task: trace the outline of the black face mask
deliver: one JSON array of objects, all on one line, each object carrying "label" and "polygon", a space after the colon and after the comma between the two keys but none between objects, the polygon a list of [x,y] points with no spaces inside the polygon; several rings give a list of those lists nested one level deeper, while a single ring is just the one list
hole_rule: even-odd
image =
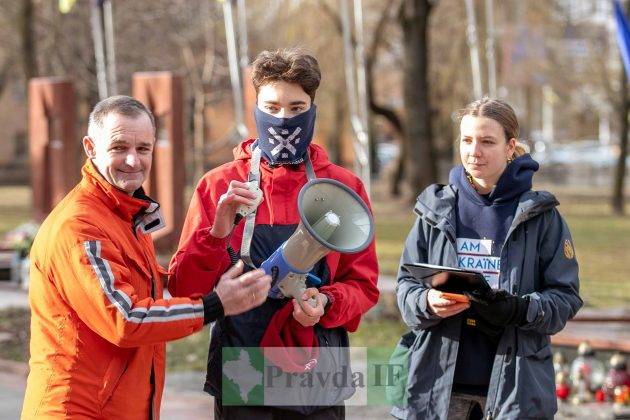
[{"label": "black face mask", "polygon": [[309,110],[293,117],[289,118],[278,118],[266,113],[258,108],[258,106],[254,106],[254,116],[258,133],[258,138],[257,145],[261,149],[263,157],[269,162],[273,164],[296,164],[302,162],[307,151],[308,147],[312,140],[316,115],[316,107],[313,103]]}]

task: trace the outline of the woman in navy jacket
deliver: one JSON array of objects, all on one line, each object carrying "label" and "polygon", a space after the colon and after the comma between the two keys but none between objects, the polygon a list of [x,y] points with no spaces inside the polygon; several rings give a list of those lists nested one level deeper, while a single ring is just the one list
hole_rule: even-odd
[{"label": "woman in navy jacket", "polygon": [[[398,418],[429,419],[481,418],[483,412],[486,418],[552,418],[557,409],[554,389],[554,377],[549,336],[561,330],[583,304],[579,294],[578,266],[569,229],[556,208],[559,203],[551,193],[532,191],[532,176],[539,166],[518,143],[518,123],[513,109],[503,101],[485,98],[470,104],[461,111],[459,146],[462,164],[451,171],[448,185],[431,185],[419,195],[414,211],[418,217],[407,239],[398,275],[397,299],[403,319],[413,330],[413,334],[406,337],[410,344],[409,372],[406,402],[392,411]],[[447,299],[438,291],[417,283],[403,264],[421,262],[481,271],[493,290],[493,301],[488,304],[462,303]]]}]

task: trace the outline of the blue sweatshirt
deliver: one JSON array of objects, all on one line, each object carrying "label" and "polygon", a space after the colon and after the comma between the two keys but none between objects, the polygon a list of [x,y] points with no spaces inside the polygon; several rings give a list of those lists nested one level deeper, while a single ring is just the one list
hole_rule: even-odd
[{"label": "blue sweatshirt", "polygon": [[[499,281],[501,250],[514,217],[520,195],[532,188],[532,176],[539,166],[528,153],[517,158],[507,166],[494,188],[489,194],[480,196],[467,179],[463,166],[458,166],[452,169],[449,176],[449,183],[457,187],[458,193],[456,211],[456,225],[458,262],[460,268],[469,269],[482,272],[491,287],[498,288]],[[477,318],[473,310],[469,309],[463,313],[461,334],[455,373],[454,386],[455,391],[481,395],[486,395],[496,351],[497,339],[479,331],[472,320]]]}]

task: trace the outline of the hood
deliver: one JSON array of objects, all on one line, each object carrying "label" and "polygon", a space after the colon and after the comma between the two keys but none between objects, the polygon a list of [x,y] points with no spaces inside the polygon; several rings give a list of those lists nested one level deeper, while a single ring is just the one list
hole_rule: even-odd
[{"label": "hood", "polygon": [[[465,187],[471,187],[468,191],[472,191],[479,202],[487,203],[487,201],[480,201],[485,198],[476,193],[464,175],[465,183],[454,181],[453,177],[464,173],[461,165],[450,171],[451,185],[433,184],[426,188],[418,197],[413,211],[433,226],[443,229],[449,229],[454,232],[455,221],[453,213],[457,198],[462,193],[460,183]],[[517,195],[519,203],[515,213],[513,226],[551,209],[559,204],[554,195],[546,191],[531,191],[531,184],[532,175],[538,167],[537,163],[527,155],[523,155],[512,162],[510,166],[516,164],[510,171],[515,171],[515,179],[525,180],[519,188],[515,188],[512,194]],[[505,189],[510,178],[506,176],[505,180],[501,181],[501,188],[499,192]],[[516,192],[528,185],[524,192]],[[509,197],[511,194],[506,194],[502,197]],[[496,193],[493,197],[498,197]],[[530,169],[526,169],[529,165]]]},{"label": "hood", "polygon": [[468,199],[481,205],[489,205],[507,203],[514,201],[525,192],[531,190],[533,175],[539,169],[539,165],[528,153],[517,158],[508,164],[493,190],[487,196],[479,195],[468,180],[463,166],[459,165],[451,170],[449,176],[449,183],[457,187],[458,190],[463,192]]}]

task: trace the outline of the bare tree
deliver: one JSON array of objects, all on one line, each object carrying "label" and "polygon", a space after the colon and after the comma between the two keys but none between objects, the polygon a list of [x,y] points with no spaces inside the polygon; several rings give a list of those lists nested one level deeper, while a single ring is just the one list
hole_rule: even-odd
[{"label": "bare tree", "polygon": [[[211,2],[203,2],[196,11],[199,15],[199,20],[201,29],[194,32],[188,31],[177,34],[176,36],[181,46],[182,55],[189,77],[192,93],[193,110],[192,115],[192,132],[193,180],[199,179],[205,171],[204,165],[206,124],[205,113],[209,100],[209,93],[214,71],[216,44],[214,33],[216,17],[212,15]],[[203,38],[203,45],[199,54],[195,54],[194,45],[200,31]]]},{"label": "bare tree", "polygon": [[406,154],[408,178],[412,191],[419,191],[437,180],[437,172],[431,130],[431,111],[428,78],[428,51],[429,35],[428,26],[432,3],[428,0],[404,0],[399,11],[399,21],[403,31],[403,44],[405,60],[403,71],[404,100],[406,112],[405,136],[409,146]]},{"label": "bare tree", "polygon": [[22,0],[19,18],[19,26],[21,37],[21,50],[23,70],[26,83],[38,74],[36,58],[36,45],[33,22],[34,18],[34,9],[32,0]]},{"label": "bare tree", "polygon": [[[370,47],[366,56],[366,67],[367,95],[370,110],[373,114],[384,118],[391,126],[398,137],[400,144],[400,151],[396,169],[391,179],[390,188],[390,193],[394,196],[400,195],[400,185],[404,175],[405,163],[405,159],[402,157],[406,155],[407,147],[407,143],[405,140],[403,123],[401,118],[394,109],[378,102],[374,91],[375,81],[375,73],[374,68],[378,57],[379,49],[386,43],[385,36],[387,27],[393,20],[391,15],[394,10],[400,7],[397,2],[388,1],[380,14],[380,17],[375,27]],[[378,169],[376,159],[374,160],[373,167]],[[376,155],[375,150],[371,154],[375,159]],[[373,138],[376,136],[372,135],[369,137]]]},{"label": "bare tree", "polygon": [[[393,22],[392,13],[400,7],[397,0],[387,0],[378,13],[379,17],[372,33],[371,42],[366,51],[366,86],[369,109],[372,114],[383,118],[389,123],[397,134],[402,147],[401,156],[405,155],[406,146],[404,140],[404,132],[402,119],[394,109],[378,102],[375,95],[376,76],[375,67],[378,60],[379,51],[386,42],[386,34],[388,26]],[[342,35],[342,23],[339,14],[325,2],[320,0],[319,5],[326,14],[332,21],[339,35]],[[370,128],[370,153],[372,174],[379,170],[378,166],[376,148],[376,137],[373,123]],[[398,196],[400,192],[400,184],[404,171],[404,159],[400,159],[391,185],[391,192],[394,196]],[[372,123],[374,118],[369,118]]]},{"label": "bare tree", "polygon": [[619,133],[619,149],[620,151],[615,172],[612,205],[614,213],[620,215],[624,215],[624,183],[626,172],[626,158],[628,155],[628,131],[629,127],[628,120],[628,115],[630,108],[630,103],[628,91],[627,75],[622,67],[621,96],[621,103],[618,109],[620,124]]},{"label": "bare tree", "polygon": [[[628,120],[628,114],[630,110],[630,99],[628,93],[628,76],[622,63],[621,70],[620,102],[618,106],[619,120],[619,147],[620,151],[616,168],[615,173],[612,202],[613,211],[618,215],[624,215],[624,184],[626,172],[626,158],[628,155],[628,131],[629,127]],[[626,15],[630,14],[630,2],[626,2]]]}]

